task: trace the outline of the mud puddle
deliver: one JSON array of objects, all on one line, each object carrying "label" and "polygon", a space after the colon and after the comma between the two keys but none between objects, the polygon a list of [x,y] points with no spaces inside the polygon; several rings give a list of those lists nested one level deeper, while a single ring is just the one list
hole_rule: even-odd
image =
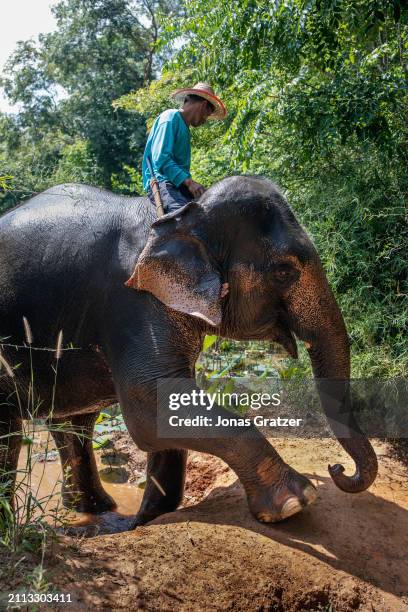
[{"label": "mud puddle", "polygon": [[[63,508],[61,500],[62,470],[58,452],[55,447],[52,440],[44,430],[36,429],[34,436],[34,442],[31,448],[23,446],[20,454],[18,466],[19,473],[17,493],[19,500],[18,505],[22,506],[29,491],[44,511],[46,521],[58,528],[66,528],[100,524],[102,518],[104,523],[109,523],[109,531],[121,531],[129,527],[130,521],[126,520],[134,516],[140,507],[143,491],[135,482],[129,482],[130,474],[128,466],[128,456],[120,452],[116,452],[114,448],[94,450],[98,471],[105,490],[115,501],[117,505],[115,512],[108,512],[98,516],[85,513],[68,512]],[[40,513],[39,506],[34,516]]]}]

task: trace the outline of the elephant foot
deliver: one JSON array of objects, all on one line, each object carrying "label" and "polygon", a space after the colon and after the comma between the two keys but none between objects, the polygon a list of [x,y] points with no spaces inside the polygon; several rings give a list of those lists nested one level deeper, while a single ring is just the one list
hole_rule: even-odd
[{"label": "elephant foot", "polygon": [[134,516],[125,516],[121,515],[116,512],[104,512],[104,513],[89,519],[89,522],[76,524],[67,524],[58,531],[63,535],[67,535],[73,537],[83,537],[88,538],[95,537],[99,535],[103,535],[119,533],[131,530],[134,519]]},{"label": "elephant foot", "polygon": [[62,500],[64,507],[77,512],[93,514],[101,514],[105,512],[113,511],[116,509],[117,505],[113,498],[105,492],[91,494],[87,493],[86,495],[70,491],[62,493]]},{"label": "elephant foot", "polygon": [[257,470],[261,483],[255,490],[250,492],[248,496],[249,507],[252,513],[258,521],[266,523],[273,523],[282,521],[300,512],[306,507],[314,502],[317,497],[317,493],[316,489],[309,479],[287,466],[283,470],[280,477],[277,481],[267,482],[272,479],[271,474],[264,466]]},{"label": "elephant foot", "polygon": [[134,517],[133,517],[130,529],[135,529],[138,527],[143,526],[152,521],[159,516],[167,512],[165,511],[160,511],[150,514],[148,514],[144,512],[140,512]]}]

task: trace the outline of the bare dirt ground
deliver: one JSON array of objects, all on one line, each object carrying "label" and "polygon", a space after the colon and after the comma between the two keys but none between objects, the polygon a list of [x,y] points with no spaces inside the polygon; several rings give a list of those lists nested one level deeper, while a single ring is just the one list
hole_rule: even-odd
[{"label": "bare dirt ground", "polygon": [[[288,463],[311,478],[318,488],[318,501],[302,513],[282,523],[269,526],[258,523],[250,515],[242,489],[234,473],[218,459],[197,453],[190,454],[185,503],[182,508],[134,531],[81,539],[65,537],[55,550],[54,557],[46,557],[47,576],[58,592],[72,593],[73,603],[65,608],[75,610],[99,610],[199,611],[238,610],[253,611],[318,610],[345,611],[354,610],[397,611],[408,610],[408,469],[391,455],[387,445],[375,443],[380,465],[380,474],[374,486],[367,492],[352,496],[337,490],[327,473],[327,464],[342,461],[351,473],[352,463],[334,440],[274,440],[276,447]],[[124,433],[114,442],[117,448],[130,454],[129,471],[137,474],[143,469],[144,455],[134,448]]]}]

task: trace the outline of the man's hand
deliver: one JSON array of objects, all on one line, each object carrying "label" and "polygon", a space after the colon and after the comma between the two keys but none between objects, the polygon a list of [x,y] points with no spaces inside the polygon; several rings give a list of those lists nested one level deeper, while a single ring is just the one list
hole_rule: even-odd
[{"label": "man's hand", "polygon": [[196,182],[192,179],[188,177],[183,183],[188,189],[193,196],[194,198],[198,198],[206,191],[205,187],[200,184]]}]

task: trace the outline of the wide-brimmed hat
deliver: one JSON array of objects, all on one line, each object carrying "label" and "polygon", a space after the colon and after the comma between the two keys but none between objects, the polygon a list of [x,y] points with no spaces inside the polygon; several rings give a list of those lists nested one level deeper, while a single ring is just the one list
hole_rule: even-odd
[{"label": "wide-brimmed hat", "polygon": [[214,91],[210,85],[203,82],[199,82],[191,88],[179,88],[170,95],[179,102],[184,102],[186,96],[191,94],[199,96],[211,103],[215,108],[214,112],[208,116],[208,120],[223,120],[227,115],[227,109],[223,102],[215,95]]}]

